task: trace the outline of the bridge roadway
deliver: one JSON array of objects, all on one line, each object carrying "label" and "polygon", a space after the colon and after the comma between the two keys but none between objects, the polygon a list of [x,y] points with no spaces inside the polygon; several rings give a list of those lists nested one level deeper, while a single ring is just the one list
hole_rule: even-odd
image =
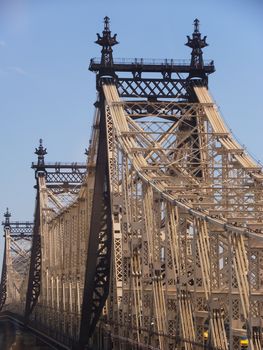
[{"label": "bridge roadway", "polygon": [[186,45],[192,49],[190,62],[176,65],[174,60],[157,61],[139,60],[114,62],[112,47],[117,44],[116,35],[112,36],[106,16],[103,32],[96,41],[102,48],[100,61],[92,60],[89,68],[96,73],[97,100],[86,164],[47,163],[45,158],[47,151],[41,140],[36,152],[38,162],[31,164],[35,173],[36,201],[34,223],[10,221],[10,211],[5,212],[4,230],[5,244],[0,290],[0,308],[2,314],[15,319],[57,349],[91,350],[195,350],[207,348],[215,350],[263,350],[263,168],[241,147],[227,127],[208,89],[208,75],[214,72],[214,64],[203,60],[203,48],[207,46],[206,37],[200,36],[198,19],[194,20],[194,30]]},{"label": "bridge roadway", "polygon": [[3,350],[52,350],[57,349],[64,350],[69,349],[58,344],[44,334],[42,334],[38,331],[30,327],[25,327],[24,322],[18,319],[16,314],[15,316],[7,312],[0,315],[0,349]]}]

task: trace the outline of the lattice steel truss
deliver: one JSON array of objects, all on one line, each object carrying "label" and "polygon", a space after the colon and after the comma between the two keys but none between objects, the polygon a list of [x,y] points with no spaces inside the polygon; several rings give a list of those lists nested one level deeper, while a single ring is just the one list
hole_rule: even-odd
[{"label": "lattice steel truss", "polygon": [[[112,61],[106,72],[91,62],[90,69],[97,71],[97,87],[100,93],[99,107],[101,128],[106,122],[106,131],[110,189],[107,194],[111,199],[111,209],[107,212],[112,218],[112,266],[110,292],[97,332],[109,333],[115,348],[194,349],[208,347],[218,349],[238,349],[247,342],[250,349],[262,349],[262,286],[262,228],[262,186],[263,176],[261,167],[252,160],[231,135],[207,89],[207,75],[214,70],[212,61],[205,67],[200,50],[206,45],[199,32],[198,22],[196,20],[192,39],[188,38],[189,46],[193,48],[191,64],[187,67],[160,64]],[[132,72],[132,78],[123,78],[123,72]],[[143,77],[144,73],[152,71],[154,78]],[[157,71],[162,77],[156,77]]]},{"label": "lattice steel truss", "polygon": [[0,287],[0,311],[4,311],[7,310],[23,316],[25,309],[25,298],[27,289],[28,275],[28,270],[30,262],[33,230],[33,223],[27,222],[14,222],[10,221],[11,215],[7,208],[5,215],[5,221],[1,222],[4,228],[4,236],[5,240],[4,253],[1,282]]},{"label": "lattice steel truss", "polygon": [[[262,340],[262,242],[262,170],[232,138],[210,96],[206,87],[192,85],[198,103],[184,103],[178,102],[152,103],[151,113],[144,113],[146,102],[121,102],[115,83],[104,80],[103,91],[106,97],[105,108],[107,115],[108,147],[113,215],[113,247],[112,286],[105,313],[105,319],[101,323],[101,327],[110,327],[110,332],[116,344],[144,347],[150,346],[157,349],[192,349],[204,347],[204,332],[208,330],[210,345],[218,349],[238,349],[241,343],[234,338],[247,337],[251,349],[260,349]],[[147,107],[151,107],[151,103],[147,101]],[[158,106],[161,114],[156,113]]]},{"label": "lattice steel truss", "polygon": [[32,251],[26,305],[26,320],[53,338],[73,349],[137,349],[186,350],[203,349],[240,350],[242,345],[252,350],[262,350],[263,303],[263,170],[233,138],[208,91],[208,75],[215,70],[213,61],[203,61],[202,50],[207,44],[199,31],[199,21],[195,19],[193,36],[186,43],[192,50],[191,61],[160,60],[113,60],[112,46],[117,44],[116,36],[110,36],[109,19],[105,18],[103,36],[98,35],[97,43],[103,48],[101,60],[91,59],[90,69],[96,72],[98,97],[86,165],[48,164],[43,160],[46,152],[41,143],[36,151],[38,162],[32,165],[36,172],[37,194]]},{"label": "lattice steel truss", "polygon": [[[37,192],[32,252],[25,316],[26,322],[44,332],[64,344],[74,344],[77,332],[73,323],[77,325],[80,311],[80,287],[83,282],[83,272],[86,254],[86,229],[85,222],[86,190],[85,181],[87,170],[86,164],[76,163],[46,163],[44,157],[47,153],[40,139],[40,144],[35,153],[38,155],[38,163],[32,163],[32,167],[35,171],[36,185]],[[78,304],[78,309],[72,309],[72,301]]]}]

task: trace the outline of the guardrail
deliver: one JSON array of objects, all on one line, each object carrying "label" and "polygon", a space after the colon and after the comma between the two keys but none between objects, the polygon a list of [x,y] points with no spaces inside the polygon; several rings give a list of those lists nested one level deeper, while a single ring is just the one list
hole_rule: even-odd
[{"label": "guardrail", "polygon": [[[178,66],[188,66],[192,63],[190,59],[161,59],[129,58],[115,58],[113,62],[114,65],[124,64],[125,65],[149,65]],[[90,62],[90,64],[101,64],[101,58],[92,58]],[[213,60],[204,60],[204,65],[214,65],[214,64]]]}]

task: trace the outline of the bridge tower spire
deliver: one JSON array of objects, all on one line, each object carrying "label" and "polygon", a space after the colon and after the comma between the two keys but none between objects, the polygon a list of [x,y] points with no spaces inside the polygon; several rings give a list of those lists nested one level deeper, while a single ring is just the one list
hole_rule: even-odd
[{"label": "bridge tower spire", "polygon": [[39,141],[39,147],[37,148],[35,148],[35,152],[34,152],[38,157],[37,165],[36,170],[36,177],[41,174],[45,174],[45,159],[44,157],[47,153],[47,149],[43,147],[43,141],[41,138]]},{"label": "bridge tower spire", "polygon": [[192,37],[188,36],[187,37],[188,41],[185,45],[191,48],[192,48],[191,57],[191,62],[190,66],[191,70],[189,76],[190,77],[197,77],[206,78],[206,75],[204,71],[204,66],[203,53],[202,49],[209,45],[206,41],[207,36],[201,37],[201,34],[199,30],[200,25],[200,21],[196,18],[194,21],[194,32],[192,33]]},{"label": "bridge tower spire", "polygon": [[8,208],[7,208],[5,213],[4,214],[5,219],[4,224],[3,222],[5,228],[8,227],[10,227],[10,221],[11,213],[10,213]]},{"label": "bridge tower spire", "polygon": [[116,40],[117,34],[111,35],[110,24],[110,19],[107,15],[104,19],[104,29],[102,33],[102,37],[98,32],[97,34],[98,40],[94,43],[96,43],[102,47],[101,54],[101,65],[105,68],[111,67],[113,63],[113,58],[112,51],[113,53],[112,47],[118,43],[117,38]]},{"label": "bridge tower spire", "polygon": [[43,141],[41,138],[39,141],[39,147],[35,149],[35,154],[38,155],[38,166],[40,167],[44,167],[45,162],[44,161],[44,157],[47,153],[46,147],[45,149],[43,146]]}]

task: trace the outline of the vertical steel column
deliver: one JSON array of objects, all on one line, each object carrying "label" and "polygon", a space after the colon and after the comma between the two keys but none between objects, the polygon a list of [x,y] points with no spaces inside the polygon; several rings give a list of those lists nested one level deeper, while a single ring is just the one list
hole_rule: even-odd
[{"label": "vertical steel column", "polygon": [[25,323],[28,323],[30,315],[37,302],[40,293],[41,275],[41,238],[39,230],[40,230],[40,205],[39,201],[40,199],[38,185],[37,186],[37,192],[35,213],[34,226],[32,242],[32,246],[31,255],[29,275],[28,286],[26,298],[25,317]]},{"label": "vertical steel column", "polygon": [[29,317],[31,313],[37,302],[40,293],[41,283],[41,248],[40,215],[40,197],[39,178],[46,175],[44,157],[47,153],[46,148],[44,148],[42,142],[41,138],[39,142],[39,147],[35,149],[35,153],[38,157],[38,162],[37,167],[35,173],[37,194],[36,198],[36,202],[33,233],[30,265],[28,285],[27,293],[26,297],[25,318],[25,323],[29,323]]},{"label": "vertical steel column", "polygon": [[[7,295],[7,285],[6,287],[7,279],[7,274],[6,257],[6,233],[5,235],[5,242],[3,259],[2,270],[1,278],[0,291],[0,311],[1,311],[5,303]],[[5,229],[6,231],[6,228]]]},{"label": "vertical steel column", "polygon": [[110,269],[111,263],[112,224],[112,218],[109,172],[108,145],[106,126],[106,120],[104,96],[101,91],[100,96],[100,120],[99,129],[100,131],[96,167],[95,184],[94,189],[90,228],[88,243],[88,247],[84,288],[82,309],[79,341],[81,349],[87,346],[93,334],[105,303],[109,292]]}]

